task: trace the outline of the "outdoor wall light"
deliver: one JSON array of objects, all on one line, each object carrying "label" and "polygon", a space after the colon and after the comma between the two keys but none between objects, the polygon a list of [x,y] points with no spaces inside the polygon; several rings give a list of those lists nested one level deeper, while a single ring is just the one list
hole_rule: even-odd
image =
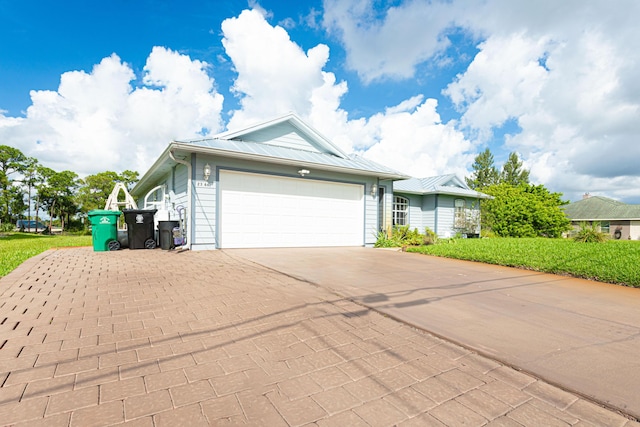
[{"label": "outdoor wall light", "polygon": [[373,184],[371,187],[370,192],[372,197],[375,197],[377,193],[377,189],[378,189],[377,185]]},{"label": "outdoor wall light", "polygon": [[310,171],[305,169],[302,169],[297,172],[301,177],[303,177],[308,174],[310,173]]},{"label": "outdoor wall light", "polygon": [[211,174],[211,168],[209,164],[208,163],[204,165],[203,172],[203,176],[204,180],[208,182]]}]

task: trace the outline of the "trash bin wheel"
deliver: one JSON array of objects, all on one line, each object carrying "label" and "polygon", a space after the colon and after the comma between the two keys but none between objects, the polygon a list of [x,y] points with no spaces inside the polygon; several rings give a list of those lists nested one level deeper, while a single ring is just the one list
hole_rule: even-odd
[{"label": "trash bin wheel", "polygon": [[145,239],[144,245],[145,249],[155,249],[156,247],[156,243],[154,239],[147,239],[146,241]]},{"label": "trash bin wheel", "polygon": [[116,251],[120,249],[121,247],[120,242],[116,240],[112,240],[108,242],[107,247],[109,251]]}]

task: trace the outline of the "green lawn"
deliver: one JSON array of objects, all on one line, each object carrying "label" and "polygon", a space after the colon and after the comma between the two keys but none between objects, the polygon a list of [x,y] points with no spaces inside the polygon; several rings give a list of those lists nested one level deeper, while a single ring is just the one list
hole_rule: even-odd
[{"label": "green lawn", "polygon": [[545,272],[570,275],[583,278],[635,287],[640,287],[640,241],[619,241],[611,240],[604,243],[579,243],[569,239],[517,238],[487,238],[485,239],[457,239],[440,242],[434,245],[408,248],[407,251],[447,257],[522,268]]},{"label": "green lawn", "polygon": [[24,233],[4,233],[0,235],[0,277],[5,276],[26,260],[51,248],[81,246],[91,246],[91,236],[51,235],[44,235]]}]

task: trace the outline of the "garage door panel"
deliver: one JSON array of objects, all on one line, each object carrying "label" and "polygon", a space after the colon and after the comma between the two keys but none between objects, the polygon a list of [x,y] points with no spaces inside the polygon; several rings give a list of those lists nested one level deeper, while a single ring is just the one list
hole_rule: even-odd
[{"label": "garage door panel", "polygon": [[220,173],[221,202],[220,220],[221,240],[221,247],[291,247],[314,246],[358,246],[363,244],[364,212],[364,201],[362,185],[338,183],[297,178],[289,178],[238,172],[224,171]]}]

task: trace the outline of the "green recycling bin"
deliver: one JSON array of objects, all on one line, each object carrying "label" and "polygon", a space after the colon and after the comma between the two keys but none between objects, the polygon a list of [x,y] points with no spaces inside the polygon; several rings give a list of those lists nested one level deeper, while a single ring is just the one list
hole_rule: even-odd
[{"label": "green recycling bin", "polygon": [[92,241],[94,251],[111,251],[120,249],[120,244],[117,238],[117,221],[121,214],[121,211],[101,210],[93,210],[88,212],[88,217],[92,227]]}]

